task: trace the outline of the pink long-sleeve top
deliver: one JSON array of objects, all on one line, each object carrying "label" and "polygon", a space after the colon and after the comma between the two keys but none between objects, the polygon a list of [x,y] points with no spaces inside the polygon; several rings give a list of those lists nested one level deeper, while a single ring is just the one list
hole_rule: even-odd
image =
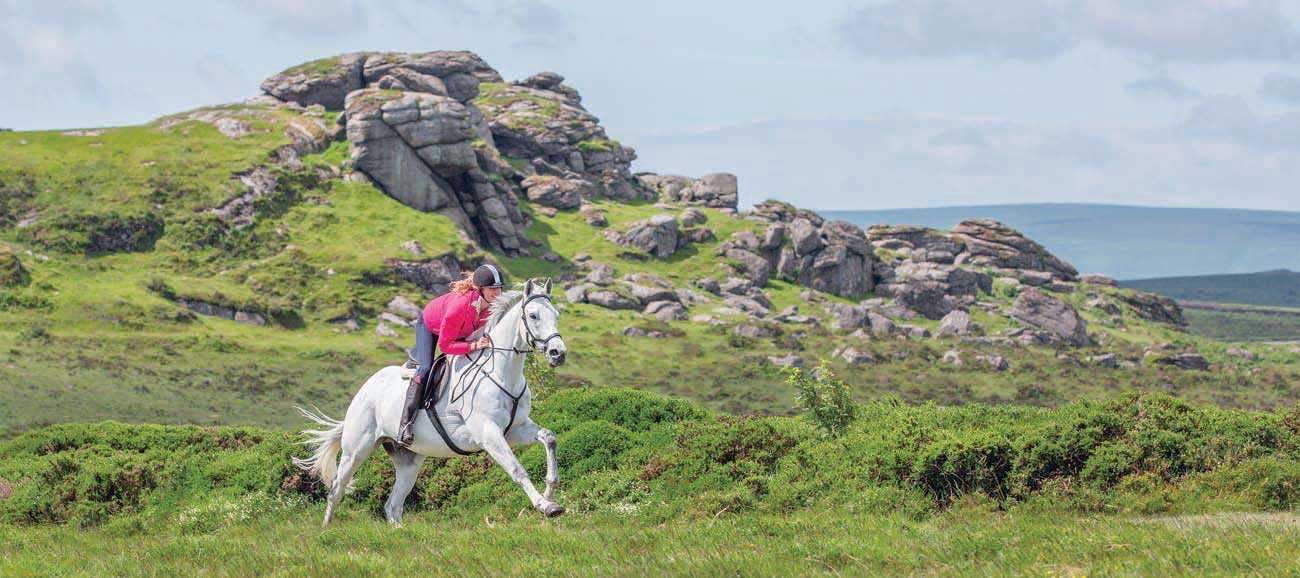
[{"label": "pink long-sleeve top", "polygon": [[475,331],[484,326],[490,312],[486,306],[481,313],[475,309],[474,303],[478,296],[478,291],[453,291],[433,299],[423,310],[423,321],[428,329],[438,336],[438,349],[445,354],[464,355],[471,351],[471,342],[465,340]]}]

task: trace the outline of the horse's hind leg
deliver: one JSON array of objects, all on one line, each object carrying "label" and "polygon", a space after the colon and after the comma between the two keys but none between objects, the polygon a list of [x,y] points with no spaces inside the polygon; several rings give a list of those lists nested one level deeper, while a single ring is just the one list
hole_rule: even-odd
[{"label": "horse's hind leg", "polygon": [[553,432],[538,425],[527,418],[524,422],[511,429],[507,437],[507,441],[512,447],[542,443],[546,451],[547,460],[546,487],[542,494],[547,500],[554,500],[554,492],[559,480],[556,453],[557,439]]},{"label": "horse's hind leg", "polygon": [[396,527],[401,527],[405,499],[414,486],[421,468],[425,460],[425,456],[399,446],[393,443],[385,443],[384,448],[394,463],[396,474],[396,479],[390,495],[385,504],[385,511],[388,522]]},{"label": "horse's hind leg", "polygon": [[565,512],[564,508],[538,492],[532,483],[525,470],[513,452],[501,430],[495,423],[484,421],[474,425],[479,443],[489,454],[526,493],[535,507],[549,517],[556,516]]},{"label": "horse's hind leg", "polygon": [[322,525],[328,525],[331,521],[335,510],[351,484],[353,476],[359,468],[375,449],[375,441],[373,437],[373,432],[368,432],[350,435],[346,431],[342,443],[342,455],[336,476],[329,493],[326,511]]}]

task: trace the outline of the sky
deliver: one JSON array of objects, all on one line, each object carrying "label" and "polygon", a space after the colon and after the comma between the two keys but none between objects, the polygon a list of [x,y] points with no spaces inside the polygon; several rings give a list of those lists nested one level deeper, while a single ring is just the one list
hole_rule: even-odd
[{"label": "sky", "polygon": [[1079,202],[1300,210],[1300,0],[803,0],[799,2],[546,0],[217,0],[195,3],[129,0],[0,0],[0,127],[24,130],[133,125],[170,113],[254,96],[262,79],[293,64],[350,51],[471,49],[511,80],[549,69],[563,74],[612,136],[639,151],[633,169],[695,176],[719,170],[738,174],[742,206],[771,197],[818,209],[876,209],[1028,202]]}]

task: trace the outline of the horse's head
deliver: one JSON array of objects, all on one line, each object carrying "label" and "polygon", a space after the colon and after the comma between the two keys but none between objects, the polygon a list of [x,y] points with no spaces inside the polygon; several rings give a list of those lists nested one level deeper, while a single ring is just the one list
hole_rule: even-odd
[{"label": "horse's head", "polygon": [[532,345],[544,354],[552,367],[563,364],[567,355],[567,347],[559,333],[558,324],[559,313],[548,298],[552,288],[552,281],[548,278],[544,283],[537,283],[530,279],[525,284],[522,321]]}]

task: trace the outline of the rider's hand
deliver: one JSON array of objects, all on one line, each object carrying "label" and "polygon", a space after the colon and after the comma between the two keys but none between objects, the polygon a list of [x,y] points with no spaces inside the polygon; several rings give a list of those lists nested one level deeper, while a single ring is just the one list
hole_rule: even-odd
[{"label": "rider's hand", "polygon": [[490,341],[488,337],[484,336],[474,343],[473,347],[475,350],[484,349],[491,347]]}]

